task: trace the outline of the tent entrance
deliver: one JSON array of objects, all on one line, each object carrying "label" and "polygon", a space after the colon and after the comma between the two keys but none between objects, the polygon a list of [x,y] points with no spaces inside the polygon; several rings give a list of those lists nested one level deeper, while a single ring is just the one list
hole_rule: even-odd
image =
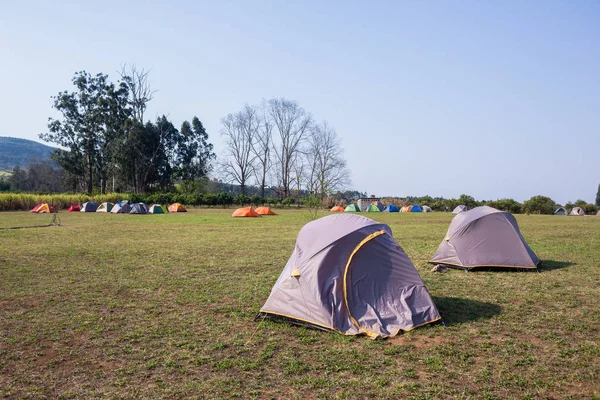
[{"label": "tent entrance", "polygon": [[[387,233],[384,229],[371,234],[361,241],[355,248],[348,259],[344,272],[343,284],[344,294],[344,301],[350,318],[354,325],[369,336],[374,338],[380,335],[374,332],[373,332],[366,327],[361,325],[359,322],[365,314],[362,309],[361,305],[365,305],[357,301],[348,300],[349,294],[348,285],[356,282],[352,277],[352,273],[349,271],[352,265],[352,262],[359,250],[368,243],[379,236]],[[372,281],[372,276],[369,280],[367,276],[368,281]],[[367,285],[371,283],[367,281]]]}]

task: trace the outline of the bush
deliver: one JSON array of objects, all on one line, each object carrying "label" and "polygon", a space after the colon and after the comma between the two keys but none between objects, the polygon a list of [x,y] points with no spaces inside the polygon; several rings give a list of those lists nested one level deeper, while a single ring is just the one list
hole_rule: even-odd
[{"label": "bush", "polygon": [[218,203],[223,206],[224,209],[232,204],[234,200],[231,194],[226,192],[222,192],[218,194]]},{"label": "bush", "polygon": [[284,199],[283,199],[281,203],[283,207],[288,206],[288,207],[294,204],[295,200],[292,198],[288,197]]},{"label": "bush", "polygon": [[250,199],[248,196],[241,194],[237,194],[234,199],[234,203],[239,205],[242,206],[250,203]]},{"label": "bush", "polygon": [[558,206],[555,201],[548,197],[537,195],[539,196],[534,196],[530,199],[524,202],[521,208],[522,212],[529,214],[531,213],[536,214],[552,214]]},{"label": "bush", "polygon": [[258,206],[264,203],[264,199],[259,195],[253,195],[250,199],[250,203],[255,206]]}]

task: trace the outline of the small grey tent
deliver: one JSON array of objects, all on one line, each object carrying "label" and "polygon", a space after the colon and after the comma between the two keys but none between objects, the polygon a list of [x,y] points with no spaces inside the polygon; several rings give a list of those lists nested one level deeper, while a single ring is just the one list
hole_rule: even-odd
[{"label": "small grey tent", "polygon": [[422,207],[421,205],[422,211],[423,212],[432,212],[432,210],[429,206],[425,205],[423,205]]},{"label": "small grey tent", "polygon": [[440,319],[440,315],[421,278],[409,258],[394,239],[388,226],[358,215],[348,214],[334,214],[306,224],[299,232],[294,251],[275,284],[266,302],[260,311],[259,316],[313,327],[348,335],[365,334],[373,338],[393,336],[397,334]]},{"label": "small grey tent", "polygon": [[600,216],[600,209],[596,214],[596,216]]},{"label": "small grey tent", "polygon": [[86,202],[81,205],[80,212],[96,212],[98,205],[96,202]]},{"label": "small grey tent", "polygon": [[569,215],[574,216],[584,216],[586,215],[584,211],[579,207],[574,207],[571,211]]},{"label": "small grey tent", "polygon": [[462,212],[467,211],[467,207],[464,205],[458,205],[453,211],[452,213],[454,214],[458,214]]},{"label": "small grey tent", "polygon": [[158,204],[154,204],[150,206],[148,210],[148,213],[155,214],[164,214],[164,209]]},{"label": "small grey tent", "polygon": [[129,213],[132,214],[147,214],[148,212],[148,208],[146,204],[142,203],[136,203],[131,205],[131,209]]},{"label": "small grey tent", "polygon": [[459,214],[451,221],[447,234],[429,262],[458,268],[469,269],[481,267],[530,268],[536,268],[539,261],[536,255],[527,244],[520,232],[516,220],[512,214],[486,206],[482,206]]},{"label": "small grey tent", "polygon": [[131,210],[131,206],[128,200],[122,200],[124,201],[117,202],[113,207],[111,211],[111,213],[115,213],[128,214]]},{"label": "small grey tent", "polygon": [[96,210],[96,212],[102,212],[107,213],[111,211],[114,205],[113,203],[109,202],[102,202]]},{"label": "small grey tent", "polygon": [[553,215],[557,215],[564,216],[568,215],[568,214],[567,210],[563,207],[559,207],[553,214]]}]

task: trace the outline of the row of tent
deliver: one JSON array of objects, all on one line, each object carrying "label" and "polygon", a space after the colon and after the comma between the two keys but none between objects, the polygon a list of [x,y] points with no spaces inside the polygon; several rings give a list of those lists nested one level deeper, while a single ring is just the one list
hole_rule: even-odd
[{"label": "row of tent", "polygon": [[[552,214],[556,215],[563,216],[571,215],[569,216],[585,216],[586,214],[584,210],[582,208],[578,207],[573,207],[573,208],[570,213],[568,212],[566,208],[562,207],[560,207]],[[600,216],[600,209],[596,214],[596,216]]]},{"label": "row of tent", "polygon": [[[294,250],[259,313],[258,317],[284,321],[347,335],[365,334],[372,338],[392,336],[441,319],[439,312],[421,277],[409,258],[396,241],[389,226],[355,214],[335,214],[308,223],[299,232]],[[456,268],[469,269],[482,267],[521,268],[536,269],[539,259],[525,241],[513,215],[487,206],[482,206],[458,214],[453,219],[444,238],[428,263]]]},{"label": "row of tent", "polygon": [[233,213],[231,217],[261,217],[265,215],[276,216],[274,215],[278,215],[268,207],[262,206],[264,207],[259,207],[255,210],[251,207],[245,207],[236,209]]},{"label": "row of tent", "polygon": [[[379,201],[375,201],[368,206],[365,212],[430,212],[433,210],[428,206],[411,205],[399,208],[392,204],[390,204],[384,207]],[[335,206],[329,210],[332,212],[360,212],[361,210],[357,204],[350,204],[344,208],[345,207],[340,206]]]},{"label": "row of tent", "polygon": [[[161,205],[155,204],[148,206],[143,203],[132,203],[126,200],[115,203],[107,202],[99,204],[95,202],[86,202],[81,205],[71,205],[67,210],[67,212],[98,212],[126,214],[164,214],[165,210]],[[29,212],[34,213],[56,213],[57,211],[53,206],[46,203],[39,203]],[[187,211],[184,206],[179,203],[174,203],[167,207],[166,211],[170,213],[181,212],[185,212]]]}]

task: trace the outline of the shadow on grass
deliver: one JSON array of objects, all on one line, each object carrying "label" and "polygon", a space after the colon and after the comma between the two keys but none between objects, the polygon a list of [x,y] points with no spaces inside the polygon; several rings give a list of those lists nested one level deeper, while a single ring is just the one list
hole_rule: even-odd
[{"label": "shadow on grass", "polygon": [[500,314],[502,311],[502,307],[496,304],[477,301],[463,298],[445,297],[432,297],[444,322],[448,326],[484,319],[488,319]]},{"label": "shadow on grass", "polygon": [[558,269],[566,268],[570,266],[576,265],[576,263],[568,261],[542,260],[540,264],[538,266],[538,271],[541,272],[550,271]]}]

